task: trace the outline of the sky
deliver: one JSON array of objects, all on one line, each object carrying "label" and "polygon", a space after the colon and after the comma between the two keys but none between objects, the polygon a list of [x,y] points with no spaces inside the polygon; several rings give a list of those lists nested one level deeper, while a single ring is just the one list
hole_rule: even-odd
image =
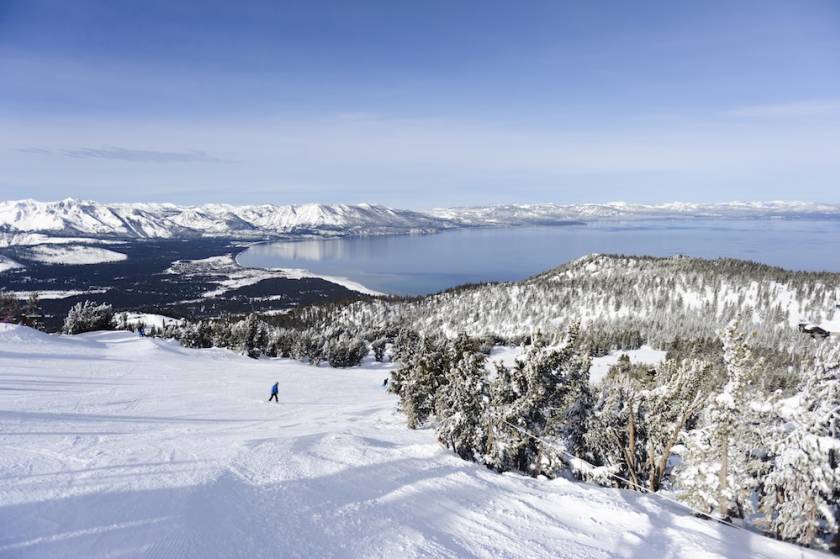
[{"label": "sky", "polygon": [[140,201],[254,203],[371,202],[409,208],[539,202],[797,200],[840,203],[840,2],[835,0],[617,1],[321,1],[258,1],[3,0],[0,4],[0,199]]}]

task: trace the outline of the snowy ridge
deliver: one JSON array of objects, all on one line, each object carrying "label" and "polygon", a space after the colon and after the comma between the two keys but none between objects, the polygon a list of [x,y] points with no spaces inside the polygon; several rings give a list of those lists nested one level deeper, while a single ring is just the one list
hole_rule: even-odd
[{"label": "snowy ridge", "polygon": [[[126,332],[101,332],[75,336],[49,336],[21,326],[0,325],[0,446],[0,557],[31,557],[129,557],[272,557],[538,558],[577,557],[595,559],[619,557],[728,558],[814,558],[826,555],[695,517],[656,498],[631,491],[608,489],[560,478],[551,481],[497,473],[459,458],[437,444],[432,430],[406,430],[403,417],[394,412],[395,397],[380,388],[387,370],[372,361],[353,371],[316,368],[288,360],[252,360],[224,350],[188,350],[171,341],[138,337]],[[266,403],[268,386],[280,381],[280,404]]]},{"label": "snowy ridge", "polygon": [[6,244],[14,244],[20,233],[45,233],[57,236],[85,235],[95,237],[130,238],[174,238],[204,236],[221,236],[237,238],[260,238],[293,234],[347,235],[366,235],[437,231],[455,226],[447,220],[407,210],[396,210],[383,206],[366,204],[352,205],[325,205],[321,204],[240,206],[213,204],[198,206],[178,206],[171,204],[105,204],[67,199],[56,202],[40,202],[32,200],[0,202],[0,235]]},{"label": "snowy ridge", "polygon": [[840,204],[823,204],[803,202],[771,201],[767,202],[688,203],[679,202],[656,204],[635,204],[620,202],[597,204],[516,204],[481,207],[447,208],[431,210],[430,214],[441,218],[453,220],[463,225],[529,225],[552,224],[578,220],[589,221],[614,219],[619,220],[643,219],[706,218],[840,218]]},{"label": "snowy ridge", "polygon": [[440,209],[424,212],[396,209],[370,204],[327,204],[237,206],[224,204],[209,204],[197,206],[181,206],[159,203],[129,203],[109,204],[68,199],[54,202],[27,200],[0,202],[0,246],[35,243],[29,233],[47,234],[53,237],[82,236],[98,238],[180,238],[204,236],[217,236],[247,239],[267,238],[298,234],[329,235],[372,235],[434,232],[455,227],[545,225],[558,225],[573,222],[612,219],[704,218],[840,218],[840,204],[822,204],[803,202],[737,202],[714,204],[673,203],[661,204],[631,204],[620,202],[604,204],[539,204]]},{"label": "snowy ridge", "polygon": [[676,336],[691,337],[712,336],[731,319],[739,316],[757,326],[759,337],[770,339],[779,336],[799,337],[795,327],[802,319],[818,323],[840,318],[840,274],[793,272],[749,262],[727,259],[711,260],[683,257],[664,258],[600,255],[589,255],[523,282],[481,285],[457,289],[415,300],[354,302],[326,319],[360,325],[392,323],[404,324],[421,331],[440,331],[453,336],[463,331],[471,335],[522,336],[537,330],[550,331],[564,328],[574,319],[585,324],[621,323],[627,328],[643,331],[646,340],[664,345]]}]

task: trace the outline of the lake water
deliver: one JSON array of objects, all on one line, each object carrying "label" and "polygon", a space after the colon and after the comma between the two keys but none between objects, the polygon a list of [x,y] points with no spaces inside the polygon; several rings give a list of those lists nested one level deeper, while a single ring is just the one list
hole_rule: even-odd
[{"label": "lake water", "polygon": [[415,235],[286,241],[254,245],[236,258],[242,266],[276,268],[303,268],[317,274],[346,277],[376,291],[397,294],[426,294],[465,283],[520,280],[593,252],[661,256],[680,254],[707,258],[733,257],[799,270],[840,272],[840,220],[675,220],[596,223],[569,226],[455,230],[433,235]]}]

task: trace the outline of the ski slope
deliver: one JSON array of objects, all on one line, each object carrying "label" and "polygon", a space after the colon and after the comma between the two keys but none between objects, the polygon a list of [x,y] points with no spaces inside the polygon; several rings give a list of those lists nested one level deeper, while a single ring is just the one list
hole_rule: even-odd
[{"label": "ski slope", "polygon": [[[527,557],[531,558],[756,557],[762,558],[823,557],[814,552],[693,517],[672,506],[634,492],[606,489],[562,479],[552,481],[498,474],[459,459],[438,446],[431,430],[409,431],[394,409],[396,399],[380,387],[387,370],[374,362],[353,370],[315,368],[288,360],[251,360],[224,350],[186,350],[172,342],[138,337],[125,332],[102,332],[73,337],[49,336],[23,327],[0,325],[0,558],[105,557],[272,557]],[[267,403],[268,389],[276,379],[280,384],[280,404]]]}]

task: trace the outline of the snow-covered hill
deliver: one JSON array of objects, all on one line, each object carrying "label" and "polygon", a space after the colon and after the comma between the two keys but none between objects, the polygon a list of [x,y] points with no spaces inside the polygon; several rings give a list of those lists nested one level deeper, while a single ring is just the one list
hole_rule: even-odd
[{"label": "snow-covered hill", "polygon": [[327,205],[321,204],[237,206],[222,204],[210,204],[198,206],[179,206],[171,204],[139,203],[108,204],[68,199],[55,202],[28,200],[0,202],[0,246],[33,244],[33,234],[45,234],[54,237],[77,236],[99,238],[174,238],[204,236],[216,236],[248,239],[297,234],[336,235],[372,235],[438,231],[455,227],[536,225],[612,219],[785,217],[789,218],[840,217],[840,204],[820,204],[800,202],[764,202],[709,204],[670,203],[657,205],[616,203],[563,205],[559,204],[513,205],[466,208],[437,209],[427,212],[394,209],[379,205]]},{"label": "snow-covered hill", "polygon": [[522,336],[537,330],[547,331],[564,329],[573,319],[603,329],[641,332],[641,338],[663,349],[675,338],[715,337],[717,331],[735,317],[740,317],[756,326],[758,339],[775,348],[783,338],[786,346],[802,338],[795,326],[802,320],[820,323],[840,317],[840,274],[793,272],[749,262],[729,259],[707,260],[679,256],[668,258],[600,255],[592,254],[522,282],[468,286],[418,299],[359,302],[333,311],[324,320],[368,327],[384,324],[400,324],[422,332],[437,331],[453,336],[463,331],[471,335]]},{"label": "snow-covered hill", "polygon": [[[380,388],[386,372],[372,363],[354,370],[318,369],[286,360],[254,361],[223,350],[186,350],[172,342],[138,337],[124,332],[95,333],[74,337],[48,336],[23,327],[0,325],[0,544],[0,557],[87,557],[366,557],[578,557],[771,558],[824,556],[818,553],[694,517],[651,496],[559,479],[550,481],[496,473],[462,460],[438,446],[431,430],[410,431],[394,411],[395,397]],[[280,404],[266,403],[267,390],[276,379],[280,384]]]}]

